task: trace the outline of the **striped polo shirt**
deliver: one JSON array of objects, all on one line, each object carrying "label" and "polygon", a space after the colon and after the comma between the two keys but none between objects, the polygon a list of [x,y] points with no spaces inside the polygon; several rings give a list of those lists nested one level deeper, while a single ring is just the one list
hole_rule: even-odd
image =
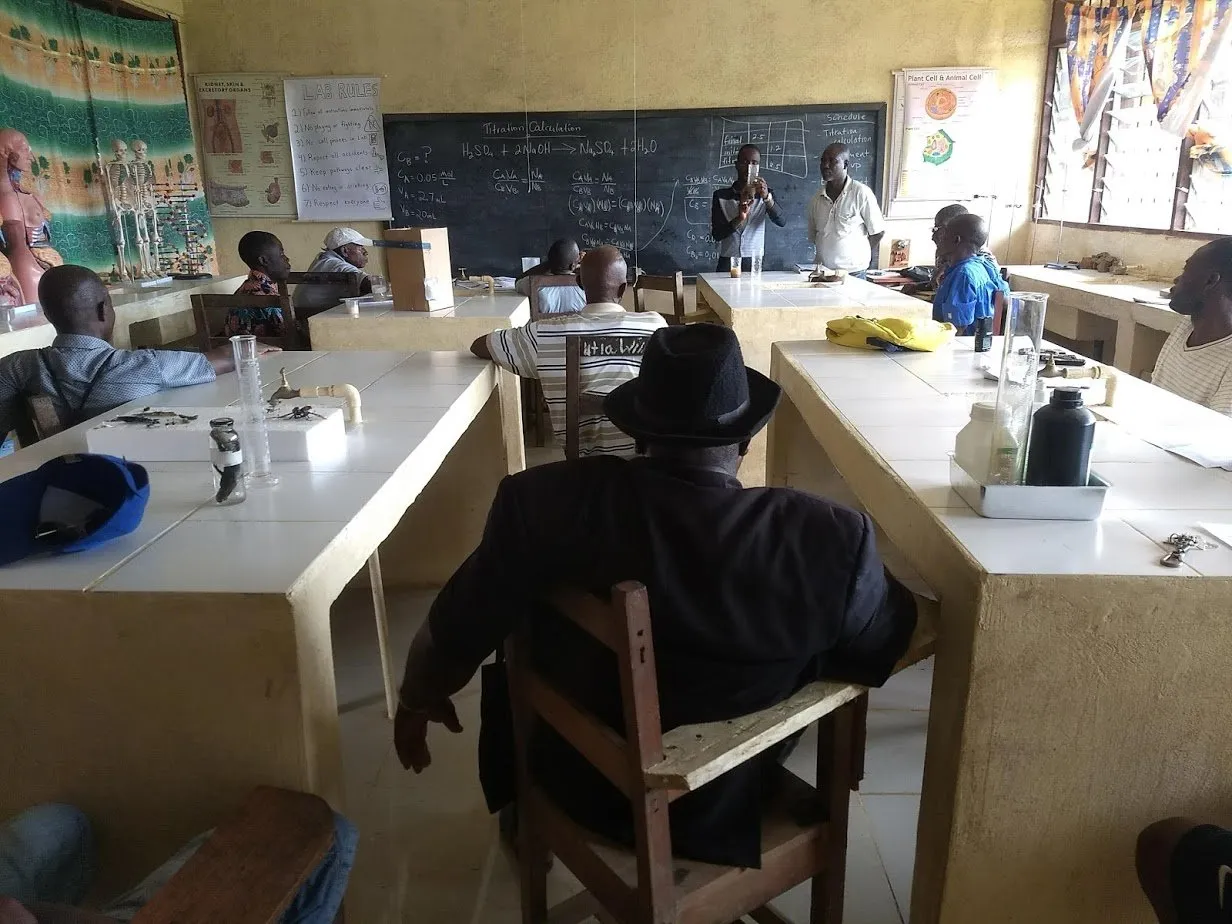
[{"label": "striped polo shirt", "polygon": [[1193,331],[1192,319],[1187,318],[1171,333],[1159,355],[1152,378],[1153,384],[1194,402],[1226,415],[1232,415],[1232,336],[1195,347],[1186,346]]},{"label": "striped polo shirt", "polygon": [[[496,363],[522,377],[539,379],[550,413],[554,433],[561,446],[565,440],[566,337],[570,335],[642,335],[647,337],[667,323],[658,312],[629,313],[616,303],[587,304],[581,313],[542,319],[517,328],[497,330],[487,336],[488,351]],[[641,356],[595,356],[580,358],[581,390],[586,393],[605,394],[638,375]],[[579,424],[579,454],[634,455],[634,441],[603,416],[583,416]]]}]

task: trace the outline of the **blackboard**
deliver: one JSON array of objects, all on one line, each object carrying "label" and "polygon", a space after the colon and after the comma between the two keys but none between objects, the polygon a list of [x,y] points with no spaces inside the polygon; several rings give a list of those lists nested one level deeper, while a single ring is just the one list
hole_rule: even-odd
[{"label": "blackboard", "polygon": [[733,183],[735,154],[745,142],[761,148],[761,171],[787,215],[787,227],[766,226],[766,269],[780,269],[813,259],[814,249],[807,232],[807,208],[820,183],[819,156],[827,145],[840,140],[852,149],[851,173],[881,197],[886,106],[881,103],[744,109],[460,114],[385,114],[384,127],[391,183],[394,227],[448,226],[453,265],[473,274],[517,275],[521,256],[542,255],[554,238],[573,237],[584,247],[613,243],[647,273],[714,271],[718,250],[710,235],[711,193]]}]

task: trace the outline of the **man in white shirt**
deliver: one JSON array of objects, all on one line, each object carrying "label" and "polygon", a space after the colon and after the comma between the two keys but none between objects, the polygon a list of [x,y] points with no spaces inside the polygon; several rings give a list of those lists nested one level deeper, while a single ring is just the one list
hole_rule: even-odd
[{"label": "man in white shirt", "polygon": [[808,215],[809,239],[815,242],[817,263],[830,269],[861,273],[877,263],[880,242],[884,234],[884,220],[874,193],[866,186],[848,175],[850,153],[846,144],[836,143],[825,148],[820,161],[823,184],[811,202]]},{"label": "man in white shirt", "polygon": [[[323,248],[307,269],[307,273],[346,273],[356,275],[360,278],[360,294],[371,293],[371,279],[364,269],[368,262],[368,248],[373,242],[351,227],[335,227],[326,236],[323,242]],[[346,295],[346,291],[336,285],[303,283],[296,287],[292,299],[298,315],[307,316],[338,305]]]},{"label": "man in white shirt", "polygon": [[[627,265],[619,250],[608,245],[587,251],[581,263],[579,283],[586,294],[586,307],[579,313],[544,318],[518,328],[498,330],[477,339],[470,348],[477,357],[490,360],[524,378],[539,379],[551,417],[553,429],[559,443],[563,446],[566,434],[565,417],[566,336],[578,334],[591,335],[649,336],[667,323],[658,312],[629,313],[619,304],[627,286]],[[581,391],[602,395],[639,374],[641,356],[583,356],[580,363]],[[579,454],[635,455],[635,442],[603,416],[583,416],[580,421]]]},{"label": "man in white shirt", "polygon": [[1182,274],[1175,279],[1169,305],[1185,319],[1169,336],[1158,358],[1152,378],[1153,383],[1191,401],[1232,417],[1232,237],[1211,241],[1194,252],[1186,263]]}]

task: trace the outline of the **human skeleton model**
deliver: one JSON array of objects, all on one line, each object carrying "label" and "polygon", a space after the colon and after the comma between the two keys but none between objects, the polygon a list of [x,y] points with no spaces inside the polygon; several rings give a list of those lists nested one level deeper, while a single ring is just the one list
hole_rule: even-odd
[{"label": "human skeleton model", "polygon": [[139,255],[139,265],[134,268],[136,277],[142,279],[156,278],[161,275],[158,266],[158,250],[159,238],[153,193],[154,173],[153,166],[147,159],[147,147],[144,141],[134,140],[132,149],[136,159],[128,159],[129,146],[119,138],[112,141],[113,159],[100,165],[105,181],[107,200],[112,214],[118,270],[124,280],[132,278],[127,258],[127,236],[125,216],[132,215],[134,237]]},{"label": "human skeleton model", "polygon": [[137,211],[135,215],[139,251],[141,256],[141,274],[143,278],[157,278],[161,276],[160,265],[160,252],[161,236],[158,225],[154,188],[156,176],[153,164],[148,159],[148,146],[142,139],[134,139],[131,147],[135,159],[129,166],[135,185]]}]

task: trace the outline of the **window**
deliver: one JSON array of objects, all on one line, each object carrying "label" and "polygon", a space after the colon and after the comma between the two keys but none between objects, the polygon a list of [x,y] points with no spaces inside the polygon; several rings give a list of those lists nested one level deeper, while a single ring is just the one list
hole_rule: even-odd
[{"label": "window", "polygon": [[[1192,160],[1193,142],[1164,131],[1158,122],[1139,30],[1135,26],[1128,37],[1124,62],[1114,75],[1112,91],[1097,128],[1089,139],[1082,139],[1070,95],[1067,58],[1063,47],[1057,49],[1050,89],[1046,135],[1042,147],[1036,214],[1040,219],[1131,228],[1189,231],[1214,234],[1232,232],[1232,178]],[[1199,110],[1196,124],[1210,130],[1225,144],[1232,146],[1232,54],[1226,51],[1217,57],[1210,87]]]}]

